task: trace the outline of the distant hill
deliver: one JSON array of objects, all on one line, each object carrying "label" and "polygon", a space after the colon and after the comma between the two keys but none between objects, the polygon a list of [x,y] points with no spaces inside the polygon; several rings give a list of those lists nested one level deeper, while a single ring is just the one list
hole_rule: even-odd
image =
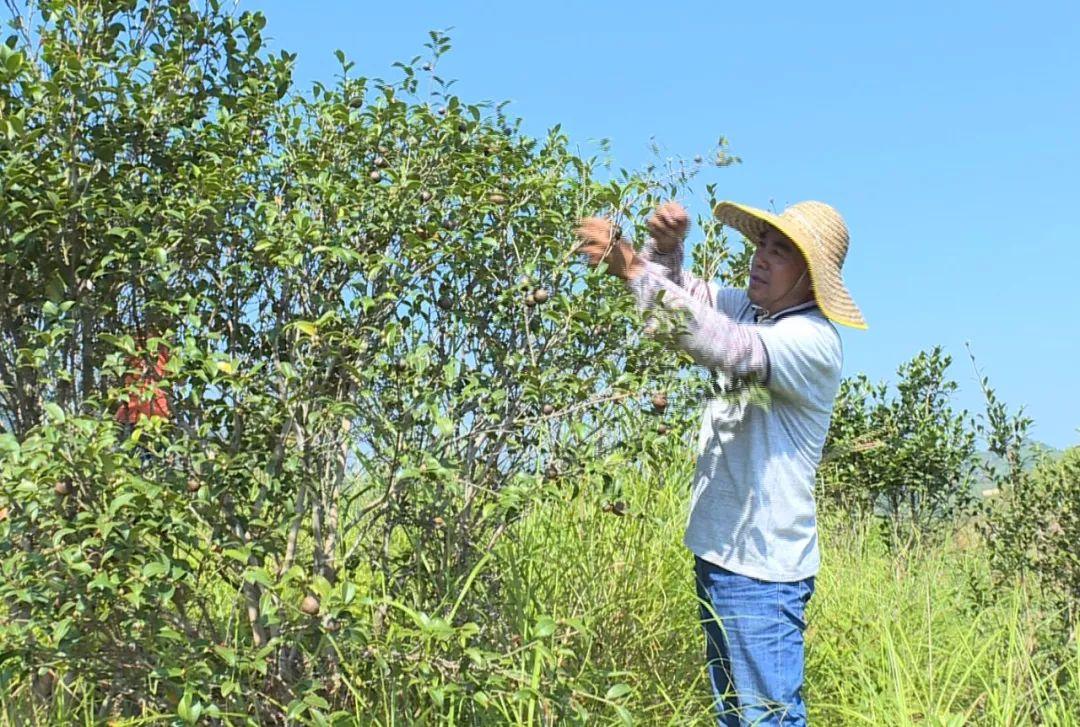
[{"label": "distant hill", "polygon": [[[1033,441],[1022,447],[1022,458],[1025,463],[1025,470],[1029,471],[1043,459],[1058,460],[1064,452],[1039,441]],[[987,451],[983,451],[976,454],[976,459],[979,464],[986,464],[996,471],[1003,472],[1007,470],[1007,465],[1002,457]],[[986,490],[994,486],[981,468],[976,471],[972,488],[978,495],[982,496]]]}]

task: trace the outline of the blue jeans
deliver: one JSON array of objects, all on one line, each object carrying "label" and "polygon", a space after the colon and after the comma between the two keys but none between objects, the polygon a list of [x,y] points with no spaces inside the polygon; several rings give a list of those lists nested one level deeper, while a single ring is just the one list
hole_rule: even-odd
[{"label": "blue jeans", "polygon": [[814,577],[792,582],[769,582],[737,574],[695,557],[695,573],[702,623],[706,638],[706,658],[719,724],[723,727],[741,727],[745,725],[806,725],[806,707],[803,698],[805,609],[814,590]]}]

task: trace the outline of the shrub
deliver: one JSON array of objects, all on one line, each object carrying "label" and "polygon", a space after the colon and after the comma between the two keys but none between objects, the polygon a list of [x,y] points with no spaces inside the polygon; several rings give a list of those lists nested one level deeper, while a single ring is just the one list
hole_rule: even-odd
[{"label": "shrub", "polygon": [[958,386],[945,375],[952,359],[936,347],[899,366],[895,397],[891,395],[886,384],[871,384],[864,374],[843,380],[838,396],[818,480],[818,498],[823,510],[848,514],[857,520],[865,517],[880,516],[893,545],[913,537],[930,535],[943,526],[952,527],[962,515],[971,513],[976,502],[972,487],[975,447],[975,430],[966,412],[954,412],[949,399]]},{"label": "shrub", "polygon": [[[375,673],[401,684],[384,702],[416,719],[446,706],[432,675],[476,667],[476,647],[507,651],[514,629],[489,608],[501,584],[485,555],[536,500],[579,487],[615,488],[617,468],[652,466],[687,423],[706,380],[679,372],[677,359],[638,335],[639,321],[618,283],[578,264],[571,252],[576,218],[605,209],[640,233],[639,212],[685,188],[688,176],[677,169],[597,180],[597,161],[574,156],[558,126],[540,140],[524,136],[500,106],[466,104],[435,74],[408,63],[395,83],[356,76],[342,53],[340,81],[293,93],[291,55],[262,50],[262,15],[133,0],[67,4],[39,0],[0,49],[0,101],[3,105],[0,301],[0,495],[10,512],[0,527],[3,675],[9,685],[34,675],[39,694],[55,690],[57,678],[91,689],[102,713],[172,712],[191,722],[203,715],[263,721],[320,718],[365,703],[356,686]],[[162,393],[170,416],[141,416],[128,431],[115,418],[120,404]],[[659,435],[647,403],[653,391],[667,390],[673,434]],[[704,246],[713,262],[735,260],[711,226]],[[428,47],[431,65],[450,47],[446,37],[434,32]],[[431,73],[433,94],[419,97],[420,73]],[[146,380],[159,347],[169,360]]]},{"label": "shrub", "polygon": [[991,554],[991,562],[999,576],[1005,578],[1019,577],[1031,580],[1053,607],[1060,611],[1062,625],[1074,629],[1080,616],[1080,556],[1075,548],[1080,533],[1080,448],[1073,447],[1057,460],[1047,458],[1037,464],[1033,470],[999,486],[998,495],[990,500],[982,526]]}]

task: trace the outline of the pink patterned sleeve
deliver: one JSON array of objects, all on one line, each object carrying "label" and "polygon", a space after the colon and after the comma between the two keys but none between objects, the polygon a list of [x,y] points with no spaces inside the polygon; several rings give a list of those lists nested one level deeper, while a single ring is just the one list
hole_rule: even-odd
[{"label": "pink patterned sleeve", "polygon": [[676,285],[682,287],[693,299],[702,301],[715,308],[717,288],[709,282],[696,277],[690,271],[683,268],[685,253],[684,241],[679,241],[673,250],[665,252],[658,250],[655,238],[649,237],[639,254],[643,260],[656,262],[666,270],[668,279]]},{"label": "pink patterned sleeve", "polygon": [[707,283],[694,278],[699,283],[694,293],[677,283],[676,279],[686,281],[688,273],[680,269],[677,273],[644,255],[645,271],[627,284],[636,299],[639,310],[645,311],[654,307],[657,294],[663,289],[662,307],[669,310],[683,309],[689,312],[685,331],[674,337],[675,344],[690,355],[697,363],[711,369],[718,369],[735,378],[765,380],[768,363],[765,347],[755,325],[738,323],[716,307],[715,298]]}]

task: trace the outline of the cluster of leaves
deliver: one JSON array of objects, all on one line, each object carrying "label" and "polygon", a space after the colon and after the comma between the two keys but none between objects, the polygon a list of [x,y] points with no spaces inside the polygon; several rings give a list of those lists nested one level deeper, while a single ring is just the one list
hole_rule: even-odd
[{"label": "cluster of leaves", "polygon": [[962,516],[972,513],[977,500],[972,488],[976,437],[967,412],[953,412],[949,402],[957,384],[946,376],[951,359],[939,347],[921,353],[899,367],[895,397],[885,383],[873,384],[863,375],[843,380],[835,407],[819,477],[817,497],[823,509],[839,511],[858,519],[874,516],[882,518],[890,544],[899,545],[910,538],[929,535],[955,523]]},{"label": "cluster of leaves", "polygon": [[[1056,622],[1066,634],[1080,624],[1080,558],[1075,547],[1080,531],[1080,447],[1068,450],[1058,459],[1030,447],[1029,431],[1032,421],[1021,409],[1010,413],[985,376],[980,381],[987,408],[977,427],[994,459],[985,459],[980,465],[991,494],[978,521],[978,527],[988,547],[995,584],[1019,578],[1032,583],[1056,612]],[[992,588],[976,583],[978,595],[984,599],[994,598]]]},{"label": "cluster of leaves", "polygon": [[[445,709],[439,684],[482,684],[492,673],[519,689],[495,654],[513,654],[524,634],[497,619],[500,580],[484,556],[530,504],[578,487],[610,487],[616,467],[649,466],[684,427],[708,380],[680,373],[679,360],[639,334],[640,321],[617,282],[582,266],[571,253],[576,218],[605,210],[642,234],[641,213],[681,189],[687,178],[629,174],[601,183],[594,160],[575,157],[557,126],[541,140],[525,136],[499,106],[465,104],[436,69],[450,41],[433,32],[427,61],[402,64],[397,82],[357,77],[343,54],[338,83],[293,93],[291,55],[263,51],[261,14],[227,12],[220,3],[101,0],[76,4],[40,0],[9,18],[13,33],[0,48],[0,498],[8,513],[0,526],[0,679],[9,685],[31,678],[44,696],[74,682],[90,688],[103,713],[174,712],[184,719],[325,720],[331,712],[380,702],[411,717]],[[122,426],[115,412],[130,396],[153,396],[154,386],[167,394],[171,415]],[[705,230],[713,268],[736,262],[716,228]],[[136,383],[161,347],[170,354],[159,379],[149,388]],[[495,702],[488,693],[467,702],[474,711]],[[648,406],[655,391],[668,391],[663,407]]]},{"label": "cluster of leaves", "polygon": [[1071,448],[1059,459],[1045,458],[1031,470],[999,486],[997,495],[989,500],[987,518],[980,524],[990,548],[992,565],[999,576],[1029,578],[1061,615],[1061,623],[1068,628],[1080,624],[1080,557],[1075,546],[1080,533],[1080,448]]}]

